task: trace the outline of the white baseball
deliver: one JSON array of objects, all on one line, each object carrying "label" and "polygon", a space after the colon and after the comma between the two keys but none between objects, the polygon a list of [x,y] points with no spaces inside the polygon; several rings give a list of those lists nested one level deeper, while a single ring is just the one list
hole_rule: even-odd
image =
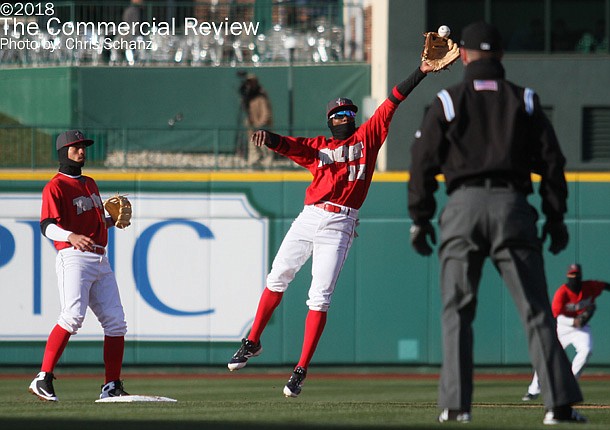
[{"label": "white baseball", "polygon": [[443,25],[439,27],[437,33],[442,37],[447,37],[450,35],[451,31],[449,27],[445,25]]}]

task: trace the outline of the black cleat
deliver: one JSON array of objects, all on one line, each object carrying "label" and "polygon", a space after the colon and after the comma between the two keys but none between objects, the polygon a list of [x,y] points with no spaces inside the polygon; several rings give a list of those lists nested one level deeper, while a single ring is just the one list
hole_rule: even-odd
[{"label": "black cleat", "polygon": [[301,392],[303,383],[305,378],[306,378],[307,372],[304,368],[299,366],[295,368],[293,373],[283,390],[284,395],[287,397],[297,397]]},{"label": "black cleat", "polygon": [[233,356],[228,364],[228,369],[231,371],[238,370],[246,366],[247,362],[249,358],[257,356],[261,354],[263,349],[260,343],[261,342],[255,343],[243,337],[241,346]]},{"label": "black cleat", "polygon": [[536,400],[539,396],[539,394],[532,394],[528,392],[527,394],[522,397],[522,401],[529,401]]},{"label": "black cleat", "polygon": [[42,400],[49,401],[58,401],[58,398],[55,393],[53,385],[54,374],[51,372],[39,372],[35,379],[31,383],[29,387],[29,392],[37,396]]},{"label": "black cleat", "polygon": [[123,384],[121,380],[115,380],[117,381],[112,381],[105,384],[101,386],[101,393],[99,397],[101,399],[112,397],[128,396],[129,394],[124,391]]}]

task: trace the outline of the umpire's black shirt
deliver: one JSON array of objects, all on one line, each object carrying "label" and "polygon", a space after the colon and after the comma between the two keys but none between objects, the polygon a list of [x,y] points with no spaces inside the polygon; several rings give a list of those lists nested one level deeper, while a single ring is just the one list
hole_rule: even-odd
[{"label": "umpire's black shirt", "polygon": [[565,160],[551,124],[543,112],[537,95],[531,89],[518,86],[506,80],[504,68],[498,59],[482,59],[468,64],[465,69],[465,78],[461,83],[439,92],[425,116],[411,148],[411,165],[408,192],[410,216],[417,225],[432,219],[436,208],[436,203],[433,194],[439,186],[434,176],[441,173],[445,176],[447,194],[464,184],[486,178],[509,181],[517,190],[528,194],[533,191],[529,172],[541,175],[540,193],[542,200],[542,209],[548,220],[562,220],[566,209],[567,186],[564,175]]}]

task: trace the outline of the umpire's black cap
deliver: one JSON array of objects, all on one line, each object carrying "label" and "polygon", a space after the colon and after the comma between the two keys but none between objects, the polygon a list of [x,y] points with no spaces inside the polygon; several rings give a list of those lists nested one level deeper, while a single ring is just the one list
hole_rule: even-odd
[{"label": "umpire's black cap", "polygon": [[69,130],[58,135],[56,142],[56,149],[59,150],[64,147],[69,146],[80,143],[82,143],[86,146],[93,145],[94,141],[86,138],[82,132],[78,130]]},{"label": "umpire's black cap", "polygon": [[490,52],[497,52],[502,51],[502,39],[499,30],[494,26],[483,21],[479,21],[469,25],[462,30],[460,45],[466,49]]},{"label": "umpire's black cap", "polygon": [[354,112],[358,112],[358,107],[353,103],[351,99],[347,98],[340,97],[335,99],[330,100],[327,105],[327,118],[329,118],[333,113],[344,110],[349,110]]}]

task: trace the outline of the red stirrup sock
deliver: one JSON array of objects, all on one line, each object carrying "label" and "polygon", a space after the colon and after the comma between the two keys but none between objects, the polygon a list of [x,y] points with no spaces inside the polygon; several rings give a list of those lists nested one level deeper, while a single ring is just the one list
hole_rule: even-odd
[{"label": "red stirrup sock", "polygon": [[116,337],[105,336],[104,339],[103,353],[105,369],[105,384],[109,382],[119,380],[121,373],[124,350],[124,336]]},{"label": "red stirrup sock", "polygon": [[254,343],[258,343],[262,334],[274,311],[280,303],[283,296],[283,292],[275,292],[265,288],[261,296],[255,317],[250,333],[247,338]]},{"label": "red stirrup sock", "polygon": [[307,369],[316,349],[319,340],[323,332],[327,318],[327,312],[309,310],[305,323],[305,329],[303,345],[301,356],[297,365],[306,369]]},{"label": "red stirrup sock", "polygon": [[41,371],[46,372],[53,372],[55,367],[65,348],[71,336],[70,333],[58,325],[55,325],[48,338],[46,345],[41,368]]}]

